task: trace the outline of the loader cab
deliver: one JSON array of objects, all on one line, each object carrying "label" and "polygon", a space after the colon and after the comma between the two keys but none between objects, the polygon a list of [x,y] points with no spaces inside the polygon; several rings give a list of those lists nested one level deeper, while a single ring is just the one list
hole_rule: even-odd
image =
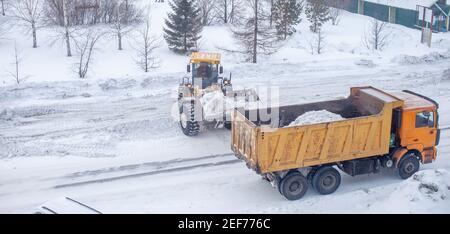
[{"label": "loader cab", "polygon": [[198,87],[202,89],[206,89],[214,84],[220,83],[220,76],[223,72],[223,68],[220,64],[220,54],[214,53],[206,53],[196,52],[192,54],[189,65],[187,65],[187,72],[190,73],[190,82],[194,87]]},{"label": "loader cab", "polygon": [[400,146],[408,149],[409,150],[415,150],[421,154],[423,163],[427,163],[433,161],[436,156],[436,147],[439,143],[440,133],[438,122],[439,121],[438,110],[438,104],[434,101],[428,98],[410,91],[404,91],[395,95],[405,101],[404,104],[400,111],[401,111],[401,122],[399,122],[398,133],[400,140]]}]

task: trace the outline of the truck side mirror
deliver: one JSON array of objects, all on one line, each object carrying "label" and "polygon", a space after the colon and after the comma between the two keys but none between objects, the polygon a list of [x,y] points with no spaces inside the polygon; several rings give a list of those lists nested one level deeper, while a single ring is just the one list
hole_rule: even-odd
[{"label": "truck side mirror", "polygon": [[190,73],[191,71],[191,66],[189,65],[187,65],[187,72]]},{"label": "truck side mirror", "polygon": [[220,74],[223,74],[224,71],[223,66],[220,66],[219,71]]}]

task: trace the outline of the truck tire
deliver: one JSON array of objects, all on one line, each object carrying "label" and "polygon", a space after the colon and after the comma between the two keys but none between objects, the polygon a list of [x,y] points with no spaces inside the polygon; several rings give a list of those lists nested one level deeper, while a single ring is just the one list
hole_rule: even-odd
[{"label": "truck tire", "polygon": [[224,124],[224,128],[228,130],[231,130],[232,128],[232,123],[230,122],[225,122]]},{"label": "truck tire", "polygon": [[194,110],[194,106],[191,104],[184,104],[181,109],[180,112],[180,126],[183,132],[186,136],[194,136],[198,135],[200,130],[200,126],[198,122],[196,120],[195,122]]},{"label": "truck tire", "polygon": [[284,197],[289,200],[294,201],[292,200],[297,200],[303,197],[308,189],[308,184],[307,180],[301,173],[297,172],[292,172],[294,173],[290,173],[284,177],[279,185],[279,190]]},{"label": "truck tire", "polygon": [[417,156],[413,153],[406,153],[408,154],[404,156],[399,163],[398,168],[398,174],[401,179],[407,179],[417,172],[419,170],[420,166],[420,162]]},{"label": "truck tire", "polygon": [[335,192],[338,188],[341,182],[341,177],[339,172],[334,168],[330,166],[320,167],[313,175],[312,182],[313,186],[318,193],[323,195],[327,195],[332,193]]}]

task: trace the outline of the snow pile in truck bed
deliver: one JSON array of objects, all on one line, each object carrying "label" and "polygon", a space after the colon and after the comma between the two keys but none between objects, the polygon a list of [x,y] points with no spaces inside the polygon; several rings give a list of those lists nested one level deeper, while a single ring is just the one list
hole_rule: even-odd
[{"label": "snow pile in truck bed", "polygon": [[300,116],[294,121],[287,126],[286,127],[300,126],[303,125],[314,124],[328,122],[343,120],[344,119],[341,115],[335,114],[325,110],[321,110],[319,111],[313,111],[307,112],[304,114]]}]

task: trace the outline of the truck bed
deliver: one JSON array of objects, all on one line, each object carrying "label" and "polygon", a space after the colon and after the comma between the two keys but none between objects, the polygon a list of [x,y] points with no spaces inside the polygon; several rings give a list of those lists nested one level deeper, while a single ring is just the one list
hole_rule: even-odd
[{"label": "truck bed", "polygon": [[[403,101],[391,95],[372,87],[351,88],[351,93],[348,98],[336,100],[298,105],[283,106],[271,109],[245,110],[235,110],[233,114],[232,141],[232,149],[238,157],[246,161],[247,165],[259,173],[265,173],[293,169],[373,156],[387,154],[389,150],[392,117],[393,109],[402,106]],[[324,110],[343,116],[344,120],[315,124],[290,127],[285,127],[305,112]]]}]

